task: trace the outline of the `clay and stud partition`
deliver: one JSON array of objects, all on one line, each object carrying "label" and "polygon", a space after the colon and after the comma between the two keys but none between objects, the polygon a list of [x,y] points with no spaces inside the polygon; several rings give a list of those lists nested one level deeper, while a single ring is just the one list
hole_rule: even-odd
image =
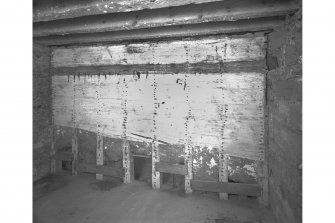
[{"label": "clay and stud partition", "polygon": [[[102,180],[104,175],[122,177],[125,183],[132,183],[134,170],[131,144],[136,141],[147,145],[144,154],[152,156],[152,187],[159,190],[161,181],[160,172],[185,175],[185,192],[190,194],[194,190],[201,190],[219,192],[221,199],[228,199],[228,193],[259,197],[261,203],[267,203],[266,136],[265,78],[266,68],[265,61],[266,37],[261,33],[233,37],[217,36],[179,40],[112,45],[60,47],[54,48],[52,55],[52,78],[53,126],[72,127],[72,153],[65,154],[57,152],[53,142],[51,167],[53,172],[57,171],[56,160],[72,160],[72,173],[83,172],[95,173],[98,180]],[[96,165],[78,162],[78,133],[80,129],[97,133]],[[123,169],[119,170],[104,164],[104,152],[103,143],[104,137],[114,138],[122,140]],[[237,183],[229,182],[230,177],[246,174],[254,181]],[[183,164],[169,161],[169,155],[184,160]]]}]

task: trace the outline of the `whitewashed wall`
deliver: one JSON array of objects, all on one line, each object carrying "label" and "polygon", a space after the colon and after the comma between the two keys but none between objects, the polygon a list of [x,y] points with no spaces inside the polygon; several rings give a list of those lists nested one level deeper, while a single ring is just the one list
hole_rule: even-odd
[{"label": "whitewashed wall", "polygon": [[[92,75],[74,76],[70,74],[66,76],[58,76],[56,72],[52,78],[53,96],[53,112],[55,125],[73,127],[91,131],[97,131],[98,117],[102,125],[102,134],[110,137],[121,138],[125,128],[127,138],[137,141],[146,141],[151,142],[155,132],[157,140],[171,144],[184,144],[186,132],[185,124],[188,123],[188,130],[193,146],[219,147],[223,143],[225,153],[235,156],[256,160],[264,160],[264,74],[260,72],[238,73],[205,73],[197,74],[185,73],[175,74],[171,73],[159,74],[149,70],[147,74],[111,75]],[[53,50],[52,65],[55,68],[85,66],[150,64],[217,63],[228,63],[234,61],[254,61],[265,60],[265,38],[261,36],[238,38],[218,37],[201,40],[195,40],[104,46],[57,48]],[[157,128],[154,132],[153,125],[155,120]],[[126,117],[125,127],[122,125]],[[154,101],[154,90],[156,99]]]}]

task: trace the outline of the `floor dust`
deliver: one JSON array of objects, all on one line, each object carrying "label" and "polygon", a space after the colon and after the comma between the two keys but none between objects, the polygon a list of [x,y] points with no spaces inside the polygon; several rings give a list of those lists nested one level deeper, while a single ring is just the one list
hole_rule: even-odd
[{"label": "floor dust", "polygon": [[169,223],[174,222],[178,223],[233,222],[245,223],[243,222],[262,223],[274,223],[268,210],[258,205],[256,201],[250,200],[239,200],[223,201],[218,199],[217,196],[207,196],[203,194],[195,193],[191,195],[185,195],[182,191],[172,188],[158,190],[154,190],[145,182],[136,181],[130,184],[121,184],[120,181],[96,181],[94,174],[81,174],[77,176],[63,175],[53,175],[34,184],[34,201],[33,208],[34,223],[81,223],[85,222],[100,223]]},{"label": "floor dust", "polygon": [[93,190],[108,191],[114,188],[122,185],[123,183],[122,181],[117,179],[118,180],[99,181],[90,183],[90,185]]}]

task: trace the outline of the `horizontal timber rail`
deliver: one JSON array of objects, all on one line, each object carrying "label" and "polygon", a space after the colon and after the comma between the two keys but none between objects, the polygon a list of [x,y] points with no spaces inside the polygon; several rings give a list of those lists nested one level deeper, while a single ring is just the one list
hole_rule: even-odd
[{"label": "horizontal timber rail", "polygon": [[259,61],[242,61],[221,63],[214,63],[212,64],[208,63],[186,64],[162,64],[156,65],[149,64],[141,65],[120,65],[98,66],[90,66],[68,67],[64,67],[52,68],[51,73],[58,76],[69,75],[83,75],[81,76],[90,75],[104,75],[127,74],[137,74],[137,72],[144,73],[148,72],[153,73],[159,74],[176,73],[174,74],[181,73],[189,72],[196,73],[218,73],[223,72],[227,73],[232,72],[253,72],[266,73],[266,63],[264,59]]},{"label": "horizontal timber rail", "polygon": [[196,190],[214,192],[225,193],[242,195],[251,196],[255,196],[257,197],[261,195],[261,189],[259,185],[257,184],[249,184],[239,183],[221,182],[203,181],[193,180],[192,179],[191,184],[192,189]]},{"label": "horizontal timber rail", "polygon": [[155,168],[156,166],[156,171],[166,173],[177,174],[182,175],[186,175],[187,173],[187,167],[186,165],[176,164],[167,163],[161,162],[157,162]]}]

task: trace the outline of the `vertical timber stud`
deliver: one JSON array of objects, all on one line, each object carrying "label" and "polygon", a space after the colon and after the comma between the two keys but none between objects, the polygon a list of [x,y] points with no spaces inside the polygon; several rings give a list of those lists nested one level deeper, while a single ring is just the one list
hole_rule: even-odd
[{"label": "vertical timber stud", "polygon": [[[220,149],[219,160],[219,181],[222,182],[228,182],[228,166],[229,156],[228,154],[224,154],[222,149]],[[227,200],[228,200],[228,193],[219,193],[219,195],[220,199]]]},{"label": "vertical timber stud", "polygon": [[123,119],[123,123],[122,125],[123,129],[122,146],[123,158],[124,178],[124,184],[131,183],[133,170],[132,169],[131,161],[130,150],[129,144],[127,140],[127,119],[128,115],[127,110],[127,98],[128,92],[127,88],[128,88],[125,78],[121,76],[121,78],[123,78],[122,95],[122,99]]},{"label": "vertical timber stud", "polygon": [[[77,175],[78,154],[78,139],[76,123],[76,108],[75,110],[76,102],[76,86],[74,83],[73,88],[73,102],[72,121],[72,125],[73,123],[72,132],[72,153],[73,157],[72,162],[72,175]],[[75,83],[75,74],[73,74],[73,79]]]},{"label": "vertical timber stud", "polygon": [[[221,141],[219,152],[219,182],[228,182],[228,169],[229,155],[225,154],[224,147],[224,138],[225,140],[224,133],[225,127],[227,119],[226,116],[227,118],[228,105],[224,104],[225,103],[225,99],[223,81],[223,76],[224,68],[223,63],[224,62],[220,63],[220,69],[221,73],[220,78],[220,83],[222,88],[221,97],[222,101],[220,107],[220,113],[219,115],[221,123],[221,127],[220,131]],[[224,200],[228,200],[229,195],[227,194],[229,193],[219,193],[219,198]],[[226,53],[226,48],[227,46],[225,44],[225,55]]]},{"label": "vertical timber stud", "polygon": [[[101,121],[101,113],[100,115],[101,107],[101,89],[100,74],[98,77],[98,83],[96,93],[98,106],[97,115],[97,139],[96,158],[96,162],[97,166],[102,165],[103,165],[103,139]],[[101,174],[96,174],[96,179],[99,180],[103,180],[103,175]]]},{"label": "vertical timber stud", "polygon": [[261,186],[262,190],[261,195],[259,198],[259,202],[264,205],[267,206],[269,201],[268,200],[268,182],[269,178],[268,171],[268,154],[269,146],[268,139],[269,141],[268,135],[269,129],[268,120],[268,116],[267,93],[267,76],[268,75],[264,74],[263,84],[264,94],[263,106],[260,106],[260,108],[264,109],[262,113],[260,109],[260,119],[264,121],[263,138],[264,136],[263,141],[260,142],[260,146],[264,146],[264,156],[263,161],[258,161],[257,165],[258,169],[258,181]]},{"label": "vertical timber stud", "polygon": [[189,73],[188,75],[187,73],[185,76],[185,81],[184,86],[186,86],[186,97],[188,109],[188,112],[187,117],[185,123],[185,144],[184,151],[185,165],[187,165],[187,175],[185,175],[185,192],[186,194],[190,194],[192,193],[191,182],[192,178],[193,180],[193,159],[192,155],[193,149],[189,132],[189,122],[191,115],[191,108],[189,98],[189,90],[190,90],[189,86],[187,82]]},{"label": "vertical timber stud", "polygon": [[51,149],[50,153],[51,157],[50,169],[51,173],[56,173],[56,164],[55,153],[56,155],[55,143],[56,139],[55,134],[54,117],[54,113],[53,108],[54,108],[53,103],[55,92],[54,94],[54,89],[52,83],[52,77],[51,80],[51,87],[50,85],[51,91],[51,107],[52,111],[51,118]]},{"label": "vertical timber stud", "polygon": [[77,128],[73,127],[72,130],[72,153],[73,157],[72,162],[72,175],[77,175],[77,171],[78,157],[78,143]]},{"label": "vertical timber stud", "polygon": [[156,74],[152,74],[154,75],[154,81],[153,85],[154,89],[153,95],[154,103],[153,124],[153,132],[152,151],[152,188],[155,189],[160,189],[160,172],[156,171],[156,163],[160,162],[159,151],[158,143],[156,133],[157,128],[156,123],[156,119],[158,106],[156,94],[157,90]]},{"label": "vertical timber stud", "polygon": [[[52,122],[51,133],[51,150],[50,154],[51,156],[51,162],[50,167],[51,173],[56,173],[56,161],[55,157],[54,157],[56,153],[55,148],[55,128]],[[53,117],[52,118],[53,120]]]}]

